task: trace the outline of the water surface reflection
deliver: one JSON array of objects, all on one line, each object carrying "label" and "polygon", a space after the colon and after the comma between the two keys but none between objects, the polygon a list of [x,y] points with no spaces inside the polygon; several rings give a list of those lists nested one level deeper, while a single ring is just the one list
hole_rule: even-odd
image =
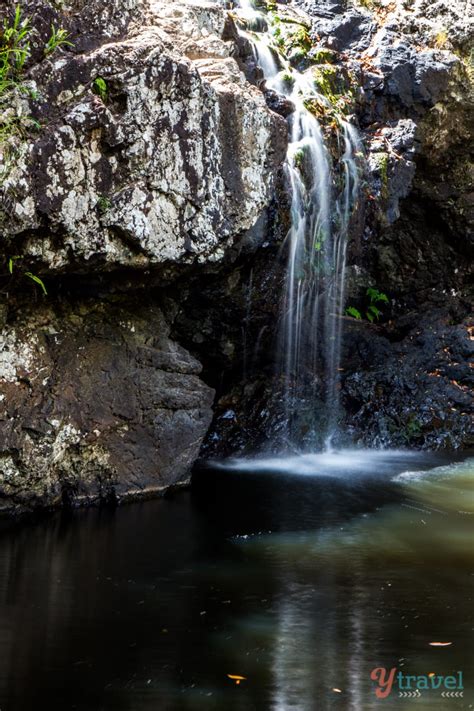
[{"label": "water surface reflection", "polygon": [[[291,477],[291,472],[205,469],[197,474],[194,494],[178,494],[169,499],[108,510],[79,511],[69,515],[57,515],[19,527],[4,526],[0,539],[0,708],[4,711],[29,711],[36,708],[118,711],[238,710],[315,711],[322,709],[460,709],[473,707],[473,496],[474,460],[447,464],[431,457],[368,466],[357,474]],[[394,667],[413,674],[465,672],[465,699],[447,699],[428,691],[416,700],[398,698],[395,691],[384,701],[376,700],[368,674],[376,666]],[[450,647],[429,647],[432,640],[452,641]],[[226,674],[239,674],[248,678],[237,685]]]}]

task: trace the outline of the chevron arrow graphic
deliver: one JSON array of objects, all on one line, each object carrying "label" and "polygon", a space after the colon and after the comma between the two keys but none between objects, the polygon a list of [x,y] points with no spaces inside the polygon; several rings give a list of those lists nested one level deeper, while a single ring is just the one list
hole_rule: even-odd
[{"label": "chevron arrow graphic", "polygon": [[403,691],[399,692],[399,697],[408,698],[418,698],[421,696],[421,692],[417,689],[416,691]]},{"label": "chevron arrow graphic", "polygon": [[463,698],[463,691],[443,691],[442,693],[441,691],[441,696],[447,698]]}]

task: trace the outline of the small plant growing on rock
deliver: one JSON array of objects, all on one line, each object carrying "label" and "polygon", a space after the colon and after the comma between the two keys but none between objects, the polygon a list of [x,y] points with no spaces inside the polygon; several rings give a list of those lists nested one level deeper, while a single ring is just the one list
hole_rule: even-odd
[{"label": "small plant growing on rock", "polygon": [[21,7],[17,5],[12,25],[8,20],[4,20],[2,29],[0,31],[0,96],[6,91],[20,81],[24,66],[30,52],[30,42],[31,28],[29,18],[22,19]]},{"label": "small plant growing on rock", "polygon": [[303,148],[299,148],[294,154],[293,161],[296,168],[301,169],[303,165],[303,163],[305,156],[305,152]]},{"label": "small plant growing on rock", "polygon": [[[41,288],[41,289],[45,296],[48,293],[45,285],[41,278],[36,275],[30,271],[21,270],[21,275],[30,279]],[[16,255],[8,258],[8,270],[11,276],[13,274],[15,265],[17,261],[22,259],[20,255]]]},{"label": "small plant growing on rock", "polygon": [[98,211],[102,214],[104,213],[111,208],[112,204],[110,199],[108,197],[104,196],[100,196],[96,204]]},{"label": "small plant growing on rock", "polygon": [[335,54],[332,50],[322,47],[318,47],[313,49],[312,53],[312,57],[314,61],[318,64],[325,64],[332,63],[335,59]]},{"label": "small plant growing on rock", "polygon": [[389,300],[386,294],[382,292],[375,288],[369,287],[367,290],[366,294],[369,299],[369,303],[366,315],[369,321],[373,322],[375,318],[378,320],[382,313],[376,306],[377,303],[388,303]]},{"label": "small plant growing on rock", "polygon": [[46,44],[44,48],[44,56],[50,56],[58,47],[65,46],[74,46],[72,42],[68,40],[69,34],[67,31],[61,28],[57,30],[54,25],[51,25],[51,35]]},{"label": "small plant growing on rock", "polygon": [[375,155],[377,166],[378,171],[380,176],[381,190],[381,196],[384,200],[388,198],[389,191],[388,189],[389,177],[388,173],[389,165],[389,158],[388,153],[382,152]]},{"label": "small plant growing on rock", "polygon": [[[377,304],[388,303],[389,300],[386,294],[373,287],[368,287],[366,293],[367,303],[365,309],[365,317],[372,323],[380,318],[382,311],[378,308]],[[357,320],[362,320],[363,317],[361,312],[353,306],[346,307],[345,314]]]},{"label": "small plant growing on rock", "polygon": [[355,319],[360,320],[362,319],[362,315],[360,311],[356,308],[352,306],[349,306],[346,310],[346,315],[350,316]]},{"label": "small plant growing on rock", "polygon": [[307,28],[303,26],[298,26],[296,30],[291,25],[282,36],[282,39],[281,45],[284,53],[293,64],[296,64],[306,58],[312,47],[312,41]]},{"label": "small plant growing on rock", "polygon": [[282,73],[281,77],[282,81],[287,88],[290,89],[294,86],[295,82],[295,79],[291,72],[287,71],[286,71]]},{"label": "small plant growing on rock", "polygon": [[440,49],[447,49],[449,42],[448,32],[444,29],[440,29],[436,34],[434,38],[434,42],[433,43],[435,48]]},{"label": "small plant growing on rock", "polygon": [[92,89],[95,94],[99,96],[104,103],[107,101],[108,95],[108,87],[105,79],[101,77],[97,77],[93,82]]}]

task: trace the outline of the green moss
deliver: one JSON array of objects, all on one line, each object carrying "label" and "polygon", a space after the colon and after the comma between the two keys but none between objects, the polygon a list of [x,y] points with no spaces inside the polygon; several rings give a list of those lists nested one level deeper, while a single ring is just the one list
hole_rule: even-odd
[{"label": "green moss", "polygon": [[104,213],[111,208],[112,204],[111,200],[108,197],[104,196],[100,196],[96,204],[97,209],[100,213]]},{"label": "green moss", "polygon": [[315,87],[318,91],[320,93],[334,103],[335,99],[339,92],[338,89],[338,75],[337,68],[331,65],[324,65],[313,68],[313,76]]},{"label": "green moss", "polygon": [[273,34],[278,48],[285,57],[291,56],[292,62],[300,62],[307,56],[312,47],[312,41],[306,26],[296,22],[290,21],[277,15],[272,12],[271,22]]},{"label": "green moss", "polygon": [[293,161],[296,168],[301,169],[303,165],[303,163],[305,156],[305,151],[302,147],[295,152],[295,153],[293,157]]},{"label": "green moss", "polygon": [[312,184],[314,177],[312,173],[312,164],[310,158],[310,150],[308,145],[302,145],[297,149],[293,155],[292,162],[295,168],[299,171],[300,177],[304,185],[308,187]]},{"label": "green moss", "polygon": [[378,0],[358,0],[359,5],[363,7],[368,10],[373,11],[380,7],[381,5],[380,1]]},{"label": "green moss", "polygon": [[303,26],[299,26],[297,29],[289,33],[288,37],[285,43],[285,47],[287,52],[295,49],[308,53],[312,46],[312,41],[307,29]]},{"label": "green moss", "polygon": [[312,97],[311,98],[307,98],[302,101],[306,109],[311,113],[317,118],[319,119],[323,118],[327,110],[327,108],[325,104],[316,98]]},{"label": "green moss", "polygon": [[303,28],[308,31],[311,29],[310,25],[300,20],[298,20],[292,17],[288,17],[282,16],[280,18],[281,22],[282,22],[288,25],[294,25],[298,27]]},{"label": "green moss", "polygon": [[381,183],[381,195],[384,200],[388,198],[388,182],[389,180],[388,175],[389,157],[386,152],[382,152],[375,154],[376,161]]},{"label": "green moss", "polygon": [[335,61],[335,54],[332,50],[324,48],[314,48],[312,54],[312,58],[316,63],[321,64],[326,64],[331,63]]},{"label": "green moss", "polygon": [[291,72],[285,71],[286,72],[282,72],[281,77],[282,82],[290,89],[292,88],[295,82],[295,79]]},{"label": "green moss", "polygon": [[277,3],[272,0],[268,0],[267,2],[263,2],[261,3],[265,8],[268,12],[276,12],[277,10]]},{"label": "green moss", "polygon": [[398,423],[391,418],[387,419],[387,428],[390,433],[393,434],[399,435],[406,444],[410,444],[414,440],[419,440],[422,435],[423,426],[422,424],[414,413],[408,413]]},{"label": "green moss", "polygon": [[332,111],[329,112],[331,118],[334,119],[353,110],[355,98],[354,92],[352,91],[348,78],[339,68],[332,65],[324,64],[313,68],[314,85],[319,94],[328,102]]}]

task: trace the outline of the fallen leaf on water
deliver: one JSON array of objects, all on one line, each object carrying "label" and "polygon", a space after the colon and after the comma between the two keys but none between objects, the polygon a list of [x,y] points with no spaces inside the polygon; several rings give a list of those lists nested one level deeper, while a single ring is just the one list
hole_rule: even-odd
[{"label": "fallen leaf on water", "polygon": [[434,641],[436,642],[430,642],[429,645],[432,646],[438,646],[443,647],[452,645],[452,642],[440,642]]},{"label": "fallen leaf on water", "polygon": [[227,674],[227,675],[230,679],[234,680],[237,685],[239,685],[242,680],[246,680],[246,677],[244,676],[239,675]]},{"label": "fallen leaf on water", "polygon": [[337,688],[333,688],[332,691],[338,693],[342,693],[342,691],[341,690]]}]

